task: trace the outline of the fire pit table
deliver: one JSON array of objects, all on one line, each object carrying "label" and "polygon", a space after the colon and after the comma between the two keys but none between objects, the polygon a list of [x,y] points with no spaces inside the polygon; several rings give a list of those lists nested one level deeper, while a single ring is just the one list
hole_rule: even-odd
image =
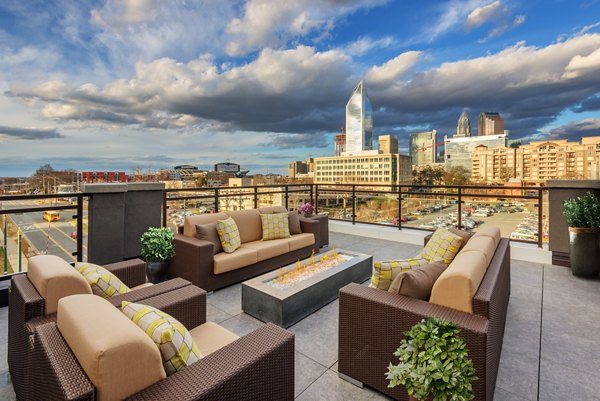
[{"label": "fire pit table", "polygon": [[[333,251],[323,253],[251,279],[242,283],[242,307],[243,311],[265,322],[271,322],[285,328],[289,327],[330,302],[338,298],[339,289],[352,282],[361,283],[368,279],[372,272],[372,256],[356,252],[334,248]],[[321,266],[323,255],[327,255],[324,262],[325,266]],[[337,263],[331,262],[335,258]]]}]

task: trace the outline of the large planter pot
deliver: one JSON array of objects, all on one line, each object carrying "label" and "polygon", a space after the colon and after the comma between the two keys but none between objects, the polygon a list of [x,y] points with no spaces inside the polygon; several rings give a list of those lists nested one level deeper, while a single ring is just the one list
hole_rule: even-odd
[{"label": "large planter pot", "polygon": [[570,247],[570,262],[573,275],[580,277],[591,278],[597,277],[600,272],[600,228],[583,228],[569,227]]},{"label": "large planter pot", "polygon": [[147,276],[149,281],[154,284],[159,283],[166,280],[168,275],[168,271],[169,263],[168,261],[146,261],[147,272]]}]

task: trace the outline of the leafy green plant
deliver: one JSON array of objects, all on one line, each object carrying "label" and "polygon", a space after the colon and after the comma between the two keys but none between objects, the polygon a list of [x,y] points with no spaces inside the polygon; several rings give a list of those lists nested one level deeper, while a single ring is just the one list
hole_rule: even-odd
[{"label": "leafy green plant", "polygon": [[474,398],[471,381],[477,380],[472,360],[468,358],[468,352],[462,338],[457,335],[460,331],[454,323],[436,318],[430,318],[415,325],[408,331],[404,333],[404,338],[394,355],[399,357],[399,365],[394,365],[390,363],[386,377],[390,382],[389,387],[395,387],[400,384],[406,387],[408,394],[420,400],[425,400],[432,396],[433,401],[467,401]]},{"label": "leafy green plant", "polygon": [[563,204],[564,209],[563,212],[567,222],[570,227],[583,228],[600,228],[600,201],[590,192],[588,192],[583,196],[567,200]]},{"label": "leafy green plant", "polygon": [[169,228],[164,227],[162,228],[150,228],[142,235],[141,240],[142,247],[141,252],[141,256],[146,261],[167,261],[175,255],[175,249],[173,244],[174,234]]}]

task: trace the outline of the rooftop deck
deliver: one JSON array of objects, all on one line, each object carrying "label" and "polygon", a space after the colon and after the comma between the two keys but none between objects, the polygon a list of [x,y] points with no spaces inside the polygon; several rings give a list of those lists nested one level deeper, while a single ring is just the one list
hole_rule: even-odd
[{"label": "rooftop deck", "polygon": [[[496,401],[547,400],[600,400],[600,381],[597,376],[600,366],[600,343],[597,338],[600,331],[600,321],[596,318],[600,311],[600,280],[583,280],[572,276],[569,268],[512,259],[512,288],[495,397]],[[295,394],[297,400],[383,400],[388,398],[367,388],[361,389],[338,378],[337,371],[338,319],[338,301],[336,300],[290,328],[296,337],[296,371]],[[239,335],[244,335],[264,324],[241,311],[241,285],[237,284],[215,292],[208,297],[208,320],[216,322]],[[330,242],[340,248],[350,249],[373,255],[375,261],[413,256],[422,246],[332,232]],[[7,308],[0,308],[0,400],[13,400],[15,396],[11,384],[6,360],[7,348]]]}]

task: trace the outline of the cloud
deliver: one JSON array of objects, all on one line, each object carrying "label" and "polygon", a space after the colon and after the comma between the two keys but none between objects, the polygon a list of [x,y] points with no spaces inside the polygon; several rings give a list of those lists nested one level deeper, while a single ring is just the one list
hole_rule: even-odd
[{"label": "cloud", "polygon": [[596,94],[596,96],[586,99],[577,106],[576,106],[571,109],[577,113],[580,113],[590,111],[596,111],[600,110],[600,96]]},{"label": "cloud", "polygon": [[560,127],[552,129],[549,132],[550,138],[558,138],[565,139],[574,137],[578,139],[582,136],[598,136],[600,129],[600,118],[590,118],[579,121],[573,121]]},{"label": "cloud", "polygon": [[488,21],[493,18],[497,18],[498,14],[502,14],[506,12],[506,9],[499,0],[497,0],[484,6],[478,7],[471,11],[467,17],[466,21],[464,22],[464,26],[469,29],[475,27],[481,26]]},{"label": "cloud", "polygon": [[328,139],[329,134],[322,133],[310,134],[291,134],[281,133],[279,134],[272,134],[268,143],[266,146],[272,146],[281,149],[313,148],[324,148],[330,146],[327,139]]},{"label": "cloud", "polygon": [[56,128],[28,128],[16,127],[0,126],[0,137],[4,137],[20,139],[27,140],[41,140],[50,139],[61,138],[64,136],[58,132]]},{"label": "cloud", "polygon": [[232,18],[227,25],[226,31],[233,37],[227,44],[227,55],[243,55],[260,48],[267,47],[276,48],[295,38],[316,34],[318,39],[328,35],[337,20],[360,9],[367,9],[385,4],[389,0],[291,0],[274,2],[270,0],[247,0],[244,5],[243,14],[240,18]]},{"label": "cloud", "polygon": [[410,51],[401,54],[380,66],[374,66],[368,69],[365,74],[365,78],[368,84],[378,85],[376,84],[388,85],[392,82],[399,80],[401,78],[415,66],[422,57],[422,52],[418,51]]},{"label": "cloud", "polygon": [[512,22],[506,20],[497,24],[488,34],[486,37],[478,41],[480,43],[484,43],[491,39],[501,35],[504,33],[516,28],[521,25],[526,21],[526,15],[517,15]]},{"label": "cloud", "polygon": [[452,0],[440,6],[440,14],[436,21],[428,25],[424,32],[418,35],[414,40],[418,42],[420,41],[431,42],[450,31],[454,29],[464,22],[466,17],[475,9],[481,6],[483,2],[479,0],[470,0],[466,1],[458,0]]},{"label": "cloud", "polygon": [[386,36],[378,39],[374,39],[368,36],[364,36],[349,44],[341,49],[344,53],[353,56],[361,56],[377,49],[383,49],[387,48],[391,46],[395,43],[395,39],[390,36]]}]

